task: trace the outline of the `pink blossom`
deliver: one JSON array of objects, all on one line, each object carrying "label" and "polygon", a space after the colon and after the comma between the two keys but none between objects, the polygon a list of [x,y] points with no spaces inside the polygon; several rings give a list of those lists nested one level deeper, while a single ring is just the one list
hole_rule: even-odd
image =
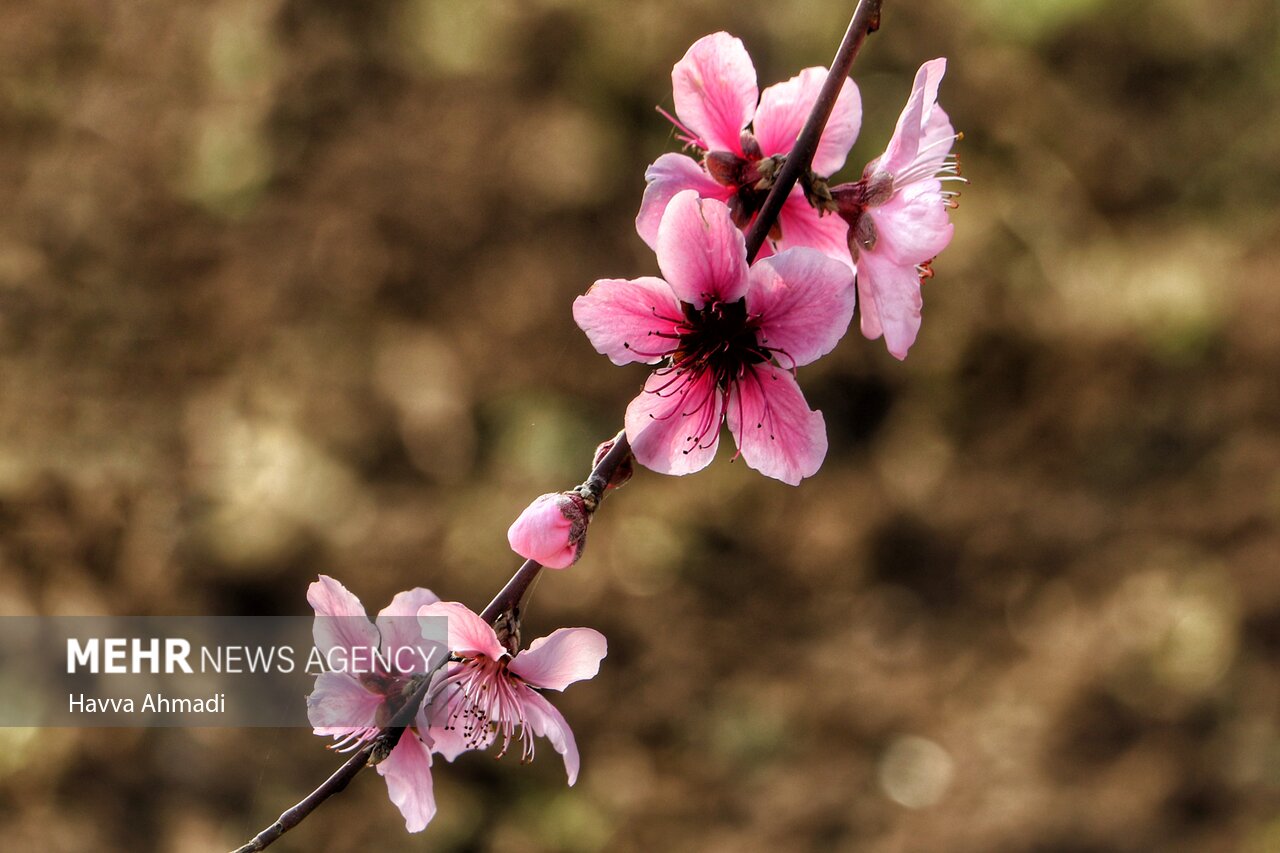
[{"label": "pink blossom", "polygon": [[660,473],[687,474],[708,466],[716,452],[723,417],[745,462],[755,470],[793,485],[818,471],[828,446],[822,413],[809,409],[792,372],[831,351],[850,324],[856,299],[852,272],[845,266],[812,249],[790,249],[747,267],[744,238],[724,204],[686,189],[671,200],[657,233],[657,260],[665,278],[597,281],[587,294],[574,300],[574,318],[596,349],[617,364],[666,362],[651,374],[642,393],[628,405],[624,426],[637,461]]},{"label": "pink blossom", "polygon": [[418,611],[420,618],[446,617],[448,621],[449,647],[453,661],[430,707],[430,732],[435,750],[451,761],[459,754],[470,749],[485,749],[500,739],[500,756],[506,753],[513,739],[520,742],[522,761],[533,760],[535,736],[546,737],[563,758],[570,786],[577,780],[579,756],[573,734],[564,718],[535,688],[561,691],[573,682],[594,677],[608,648],[603,634],[588,628],[563,628],[533,642],[528,649],[510,655],[490,625],[460,603],[446,602],[426,605]]},{"label": "pink blossom", "polygon": [[848,244],[857,266],[857,285],[861,307],[861,329],[869,340],[883,336],[890,354],[903,360],[917,336],[921,324],[922,282],[933,275],[929,262],[949,244],[953,231],[947,210],[955,205],[955,193],[942,191],[943,180],[959,180],[957,163],[949,151],[958,137],[944,111],[936,103],[939,84],[945,71],[945,58],[927,62],[917,72],[913,89],[884,154],[866,166],[861,181],[831,188],[841,218],[849,223]]},{"label": "pink blossom", "polygon": [[[826,69],[813,67],[758,94],[755,69],[741,41],[721,31],[697,40],[673,69],[672,77],[678,137],[702,154],[702,163],[686,155],[671,153],[661,156],[646,171],[647,186],[636,222],[638,234],[655,250],[659,226],[668,203],[678,192],[693,188],[700,196],[726,202],[738,227],[747,227],[765,200],[779,159],[789,154],[827,77]],[[790,247],[812,247],[851,266],[847,245],[847,225],[837,216],[819,216],[798,185],[790,192],[761,256]],[[826,177],[840,170],[857,136],[861,122],[861,100],[856,84],[846,78],[811,164],[815,173]]]},{"label": "pink blossom", "polygon": [[[336,748],[347,750],[364,745],[389,723],[405,701],[405,689],[414,675],[420,675],[440,661],[443,650],[424,638],[417,614],[422,607],[439,601],[431,591],[421,588],[398,593],[371,624],[359,599],[337,581],[324,575],[308,589],[307,598],[316,614],[313,632],[316,649],[328,659],[350,660],[356,672],[327,671],[319,675],[307,701],[309,718],[317,735],[336,737]],[[386,780],[391,801],[400,809],[410,833],[423,830],[435,814],[429,738],[424,740],[425,725],[419,724],[406,730],[388,757],[377,764],[378,771]],[[374,648],[381,654],[369,655]]]},{"label": "pink blossom", "polygon": [[581,555],[590,515],[581,496],[572,492],[545,494],[534,500],[520,515],[508,530],[508,538],[512,549],[522,557],[533,560],[548,568],[563,569],[575,563]]}]

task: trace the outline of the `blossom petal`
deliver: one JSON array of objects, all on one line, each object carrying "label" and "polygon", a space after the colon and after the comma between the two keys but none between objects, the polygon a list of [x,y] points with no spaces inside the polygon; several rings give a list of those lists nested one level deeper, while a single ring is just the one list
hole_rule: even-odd
[{"label": "blossom petal", "polygon": [[[444,652],[437,644],[424,639],[417,615],[420,607],[438,602],[440,598],[429,590],[421,587],[396,594],[389,605],[380,611],[375,621],[381,637],[382,648],[401,673],[414,673],[426,671],[426,667],[439,663]],[[414,654],[399,652],[403,649],[412,649]]]},{"label": "blossom petal", "polygon": [[820,412],[810,410],[792,374],[769,364],[762,364],[749,369],[744,377],[733,385],[726,414],[729,427],[736,440],[742,457],[748,466],[768,476],[793,485],[817,472],[826,454],[828,444],[824,420]]},{"label": "blossom petal", "polygon": [[956,141],[956,132],[947,114],[940,106],[935,104],[924,124],[921,133],[921,139],[916,157],[912,164],[910,178],[917,180],[923,177],[933,177],[941,170]]},{"label": "blossom petal", "polygon": [[382,701],[380,696],[364,688],[357,679],[348,673],[324,672],[317,676],[313,691],[307,698],[308,717],[316,735],[329,736],[342,736],[376,725],[377,713]]},{"label": "blossom petal", "polygon": [[526,686],[521,685],[520,692],[527,723],[536,735],[546,737],[556,752],[562,755],[570,787],[576,782],[580,766],[580,757],[572,731],[564,718],[556,708],[540,694]]},{"label": "blossom petal", "polygon": [[868,209],[867,213],[875,224],[877,236],[874,253],[894,262],[911,266],[928,261],[937,256],[949,244],[954,230],[941,194],[941,184],[936,178],[917,182],[894,194],[882,205]]},{"label": "blossom petal", "polygon": [[656,277],[644,277],[636,280],[605,279],[596,281],[586,294],[576,298],[573,304],[573,317],[597,351],[608,356],[614,364],[621,365],[634,362],[655,363],[676,347],[672,337],[683,314],[678,301],[666,282]]},{"label": "blossom petal", "polygon": [[710,177],[698,162],[684,154],[668,153],[662,155],[645,170],[646,185],[640,209],[636,219],[636,228],[639,235],[650,248],[656,250],[658,229],[663,215],[671,199],[680,191],[690,189],[697,191],[700,197],[716,199],[727,202],[735,190],[720,184]]},{"label": "blossom petal", "polygon": [[699,138],[698,145],[712,151],[728,151],[742,155],[740,133],[750,122],[758,101],[758,91],[754,66],[742,42],[726,33],[719,32],[704,37],[695,42],[672,69],[672,83],[676,115]]},{"label": "blossom petal", "polygon": [[493,660],[500,658],[507,653],[500,643],[492,627],[467,607],[457,602],[439,602],[422,607],[418,612],[419,618],[443,617],[448,620],[448,641],[449,651],[464,657],[474,657],[482,655]]},{"label": "blossom petal", "polygon": [[931,123],[932,113],[935,107],[939,85],[945,72],[946,61],[943,57],[924,63],[917,72],[911,94],[899,118],[889,144],[876,167],[896,176],[907,170],[920,152],[926,128],[930,128],[936,133],[939,129],[936,122]]},{"label": "blossom petal", "polygon": [[[765,88],[753,121],[753,130],[764,156],[785,155],[790,152],[827,78],[827,68],[811,67],[787,81]],[[811,167],[816,174],[826,177],[838,172],[843,166],[847,156],[859,133],[862,117],[860,93],[855,83],[846,77],[819,142]]]},{"label": "blossom petal", "polygon": [[410,833],[423,831],[436,813],[431,772],[431,750],[412,730],[406,730],[388,757],[376,765],[378,771],[386,780],[390,799],[399,809],[406,822],[406,828]]},{"label": "blossom petal", "polygon": [[[496,731],[486,726],[478,738],[464,731],[465,718],[462,713],[466,704],[461,688],[456,684],[450,684],[442,689],[432,702],[419,710],[416,721],[420,731],[427,730],[433,752],[441,755],[451,762],[464,752],[487,749],[496,737]],[[461,665],[451,664],[455,669]]]},{"label": "blossom petal", "polygon": [[658,473],[681,475],[695,472],[707,466],[716,454],[723,407],[722,396],[712,377],[707,372],[678,374],[670,370],[659,370],[650,375],[643,391],[629,404],[625,416],[625,429],[635,457],[641,464]]},{"label": "blossom petal", "polygon": [[788,249],[751,267],[751,285],[746,298],[748,315],[759,315],[758,342],[774,351],[779,351],[780,364],[786,368],[808,364],[831,351],[846,332],[853,315],[856,299],[853,272],[847,267],[811,248]]},{"label": "blossom petal", "polygon": [[327,657],[331,650],[373,649],[378,647],[378,631],[366,616],[364,608],[359,599],[336,580],[326,575],[322,575],[308,587],[307,600],[316,613],[313,629],[313,638],[317,649]]},{"label": "blossom petal", "polygon": [[451,763],[460,755],[468,751],[477,750],[482,751],[488,747],[496,736],[495,732],[490,731],[484,736],[484,740],[478,744],[470,740],[460,727],[453,725],[446,726],[433,726],[428,730],[433,742],[433,751],[441,755]]},{"label": "blossom petal", "polygon": [[[475,750],[482,751],[490,746],[496,737],[496,731],[488,726],[469,734],[465,729],[466,717],[462,716],[467,703],[461,689],[456,683],[444,687],[430,704],[420,709],[416,719],[419,730],[428,732],[433,752],[441,755],[451,762],[464,752]],[[461,664],[452,664],[455,670]]]},{"label": "blossom petal", "polygon": [[921,323],[922,296],[919,274],[914,264],[897,263],[878,250],[862,252],[859,257],[857,284],[862,315],[862,332],[867,338],[874,339],[883,334],[888,351],[900,361],[905,358],[918,333]]},{"label": "blossom petal", "polygon": [[658,263],[665,279],[678,299],[701,309],[708,301],[736,302],[746,293],[747,269],[744,235],[734,224],[727,205],[712,199],[700,199],[696,191],[686,190],[677,194],[668,205],[659,227],[656,252]]},{"label": "blossom petal", "polygon": [[841,262],[850,269],[854,267],[848,245],[848,225],[840,216],[833,214],[820,215],[818,211],[808,204],[801,189],[797,187],[789,195],[780,212],[778,221],[781,232],[781,240],[777,241],[779,249],[806,247],[818,250],[825,255]]},{"label": "blossom petal", "polygon": [[569,684],[594,677],[598,673],[600,662],[607,654],[607,641],[600,632],[589,628],[562,628],[545,637],[536,639],[529,647],[517,654],[507,669],[534,687],[563,691]]}]

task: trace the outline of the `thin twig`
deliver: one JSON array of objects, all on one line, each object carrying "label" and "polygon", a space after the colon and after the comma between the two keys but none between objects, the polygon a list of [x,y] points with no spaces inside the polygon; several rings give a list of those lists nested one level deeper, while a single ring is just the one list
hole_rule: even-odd
[{"label": "thin twig", "polygon": [[263,850],[303,820],[322,803],[330,797],[344,790],[349,783],[368,762],[372,749],[371,744],[358,750],[322,784],[318,788],[297,804],[283,813],[273,824],[265,829],[244,845],[236,849],[233,853],[252,853]]},{"label": "thin twig", "polygon": [[745,236],[748,262],[754,260],[776,220],[792,188],[802,175],[810,168],[824,129],[843,85],[866,37],[879,28],[881,0],[860,0],[840,45],[823,86],[802,130],[775,179],[772,187],[757,216]]},{"label": "thin twig", "polygon": [[[518,611],[530,586],[540,573],[542,566],[533,560],[528,560],[521,566],[498,594],[482,612],[480,617],[491,624],[503,615],[518,616]],[[603,496],[606,487],[619,467],[625,463],[631,455],[630,447],[624,429],[613,438],[613,445],[594,467],[584,484],[598,499]]]},{"label": "thin twig", "polygon": [[430,671],[421,677],[421,682],[382,732],[360,748],[323,783],[301,801],[281,814],[277,820],[232,853],[256,853],[263,850],[301,822],[330,797],[344,790],[376,753],[380,759],[390,754],[414,719],[430,688],[435,674],[449,657],[444,653]]}]

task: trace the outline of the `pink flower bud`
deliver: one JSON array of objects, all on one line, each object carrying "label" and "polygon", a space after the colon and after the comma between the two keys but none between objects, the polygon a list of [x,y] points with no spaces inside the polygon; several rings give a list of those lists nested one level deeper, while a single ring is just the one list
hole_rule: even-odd
[{"label": "pink flower bud", "polygon": [[574,493],[550,493],[538,497],[520,515],[508,530],[508,537],[511,548],[521,556],[535,561],[548,568],[560,569],[569,567],[580,557],[590,516],[581,497]]}]

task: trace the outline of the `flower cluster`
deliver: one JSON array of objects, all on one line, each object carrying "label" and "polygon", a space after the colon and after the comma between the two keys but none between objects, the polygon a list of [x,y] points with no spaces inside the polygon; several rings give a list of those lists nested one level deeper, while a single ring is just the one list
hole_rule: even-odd
[{"label": "flower cluster", "polygon": [[[812,67],[759,93],[754,66],[740,40],[720,32],[695,42],[672,70],[675,116],[668,115],[688,153],[665,153],[650,166],[635,228],[654,253],[661,276],[599,280],[573,303],[573,317],[596,350],[618,365],[641,363],[653,368],[625,414],[625,438],[599,446],[592,478],[574,490],[541,495],[522,512],[507,532],[512,549],[538,566],[565,569],[581,558],[588,526],[602,496],[631,477],[631,458],[657,472],[681,476],[701,470],[713,460],[725,425],[747,467],[793,486],[818,472],[828,450],[825,420],[805,401],[796,372],[836,348],[857,312],[866,338],[883,338],[890,355],[904,359],[920,331],[923,281],[932,276],[931,260],[951,242],[954,193],[943,190],[943,181],[960,180],[951,148],[959,137],[936,99],[946,60],[924,63],[887,146],[852,182],[832,185],[858,136],[862,118],[860,90],[849,78],[826,93],[827,71]],[[442,602],[426,588],[402,592],[370,623],[359,600],[335,580],[322,576],[307,593],[316,614],[314,638],[320,650],[378,649],[373,672],[321,674],[307,703],[315,733],[336,738],[335,748],[349,750],[379,745],[375,763],[410,831],[423,830],[435,813],[431,772],[434,755],[452,761],[465,752],[517,747],[523,762],[533,758],[536,737],[546,738],[564,762],[570,785],[578,778],[579,758],[572,730],[543,694],[595,676],[606,653],[605,637],[589,628],[562,628],[520,650],[518,599],[492,624],[456,602]],[[799,138],[820,101],[831,113],[816,144]],[[776,222],[759,222],[768,194],[786,190]],[[425,638],[441,617],[448,622],[446,651]],[[388,729],[400,725],[413,718],[389,751]]]},{"label": "flower cluster", "polygon": [[[671,118],[684,142],[702,161],[680,154],[663,154],[645,171],[647,185],[635,226],[641,238],[656,251],[659,227],[667,205],[681,190],[694,189],[700,196],[725,202],[739,228],[749,226],[762,206],[780,161],[789,154],[826,79],[827,69],[813,67],[758,94],[754,65],[741,41],[723,32],[699,38],[673,68],[672,79],[676,118]],[[765,254],[788,247],[811,247],[848,263],[845,225],[838,218],[826,216],[809,204],[801,187],[791,190],[773,228]],[[810,166],[817,175],[828,176],[840,170],[860,130],[862,114],[860,93],[852,80],[845,79]]]},{"label": "flower cluster", "polygon": [[[908,101],[885,152],[866,166],[859,181],[826,189],[827,179],[841,169],[861,127],[861,102],[857,87],[846,79],[813,158],[808,189],[797,186],[789,194],[762,254],[790,247],[813,247],[857,270],[862,332],[869,340],[883,336],[891,355],[904,359],[918,332],[922,303],[919,283],[932,275],[929,262],[949,244],[953,232],[946,211],[954,205],[954,193],[942,191],[942,181],[960,179],[951,146],[959,137],[936,100],[946,60],[937,58],[921,66]],[[672,79],[679,136],[702,160],[675,153],[661,156],[646,171],[647,186],[636,223],[640,236],[654,249],[665,208],[680,190],[692,189],[702,197],[726,202],[738,227],[747,227],[762,204],[780,159],[788,155],[827,75],[823,68],[808,68],[787,82],[770,87],[757,99],[755,70],[741,42],[722,32],[699,39],[673,68]]]},{"label": "flower cluster", "polygon": [[646,172],[647,186],[635,227],[655,253],[664,278],[602,279],[574,303],[574,318],[597,350],[621,366],[634,361],[658,366],[627,410],[626,431],[638,462],[660,473],[685,474],[704,468],[715,455],[722,421],[726,423],[747,466],[792,485],[817,472],[828,446],[822,415],[808,407],[794,379],[795,370],[830,351],[845,332],[858,300],[864,336],[883,339],[891,355],[904,359],[920,329],[923,280],[932,276],[931,261],[950,241],[953,229],[947,214],[956,194],[942,190],[942,180],[960,180],[951,147],[958,137],[936,99],[946,60],[924,63],[885,152],[870,162],[857,182],[830,186],[829,177],[841,169],[861,127],[861,99],[852,80],[844,80],[804,179],[791,189],[754,265],[748,263],[742,232],[751,226],[826,83],[826,70],[811,68],[758,94],[754,67],[742,43],[724,32],[699,39],[672,70],[677,136],[693,154],[663,154]]},{"label": "flower cluster", "polygon": [[[425,700],[392,750],[376,767],[386,780],[391,801],[400,809],[410,833],[424,830],[436,812],[431,771],[433,754],[452,761],[466,751],[484,750],[501,740],[500,757],[515,739],[520,744],[522,761],[534,757],[534,736],[545,737],[563,758],[570,786],[577,780],[579,758],[573,735],[565,719],[537,690],[564,690],[570,683],[594,677],[608,648],[602,634],[589,628],[560,629],[521,650],[506,647],[493,628],[460,603],[442,602],[431,591],[420,588],[400,593],[370,623],[358,598],[333,578],[323,576],[309,588],[307,597],[316,614],[313,632],[316,647],[327,654],[335,648],[351,655],[372,649],[381,651],[371,661],[433,661],[431,644],[424,636],[424,620],[447,619],[447,659],[436,653],[439,665],[428,670],[412,671],[375,664],[371,673],[327,672],[319,675],[307,703],[309,718],[316,735],[335,737],[337,749],[349,750],[365,746],[379,736],[424,678],[430,680]],[[413,649],[415,654],[399,655],[401,649]]]}]

